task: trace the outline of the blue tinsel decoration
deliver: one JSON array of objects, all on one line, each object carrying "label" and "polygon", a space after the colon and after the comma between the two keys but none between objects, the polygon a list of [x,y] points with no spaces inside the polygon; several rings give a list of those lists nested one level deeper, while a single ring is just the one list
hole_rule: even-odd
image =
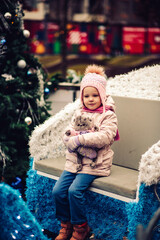
[{"label": "blue tinsel decoration", "polygon": [[42,229],[42,228],[33,215],[32,215],[25,202],[22,198],[19,191],[14,189],[8,185],[4,183],[0,183],[0,202],[1,200],[0,209],[0,240],[12,240],[10,239],[25,240],[37,240],[35,239],[42,240],[47,240],[48,238],[44,236]]},{"label": "blue tinsel decoration", "polygon": [[[138,224],[142,224],[145,229],[147,227],[149,222],[160,205],[160,203],[156,197],[154,190],[154,185],[149,186],[145,186],[145,184],[141,184],[139,191],[139,200],[137,203],[133,202],[134,203],[129,203],[126,205],[126,209],[128,214],[129,223],[128,226],[129,234],[128,236],[129,240],[135,240],[136,238],[136,229]],[[153,231],[152,238],[152,240],[159,240],[160,238],[160,220],[159,223],[156,225],[159,225],[159,228],[155,229],[155,231]],[[158,184],[157,187],[157,194],[160,195],[160,184]]]},{"label": "blue tinsel decoration", "polygon": [[[99,194],[88,191],[86,198],[87,199],[86,206],[86,210],[88,221],[97,239],[118,240],[122,240],[126,233],[128,223],[125,205],[125,203],[121,201]],[[60,223],[55,217],[55,204],[52,195],[52,190],[55,183],[55,180],[45,177],[37,175],[36,170],[30,170],[28,173],[27,184],[27,188],[26,195],[29,208],[36,218],[44,228],[48,230],[57,234],[60,228]]]},{"label": "blue tinsel decoration", "polygon": [[[154,185],[148,187],[143,184],[141,184],[139,191],[139,202],[134,202],[126,203],[106,196],[89,191],[86,194],[86,212],[89,224],[91,227],[97,239],[106,240],[122,240],[124,236],[129,240],[136,240],[136,229],[138,224],[142,224],[145,229],[149,222],[158,208],[159,206],[159,202],[155,195],[154,189]],[[28,172],[27,183],[27,188],[26,195],[29,208],[36,218],[44,228],[48,230],[57,234],[60,228],[60,223],[55,217],[55,205],[54,200],[52,197],[52,190],[55,183],[55,180],[45,177],[38,175],[35,170],[31,170]],[[153,233],[153,240],[156,240],[160,239],[160,227],[158,227]],[[157,186],[157,194],[160,195],[160,183]],[[160,222],[158,225],[160,226]]]}]

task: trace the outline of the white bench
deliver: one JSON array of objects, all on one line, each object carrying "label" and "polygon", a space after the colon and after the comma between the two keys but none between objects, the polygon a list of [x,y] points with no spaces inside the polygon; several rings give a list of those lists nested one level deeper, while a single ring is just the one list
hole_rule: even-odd
[{"label": "white bench", "polygon": [[[138,171],[115,165],[113,165],[112,168],[112,172],[110,176],[111,177],[101,177],[95,180],[94,181],[89,189],[89,190],[105,195],[121,200],[128,202],[129,201],[136,198],[136,189],[138,175]],[[57,180],[62,172],[65,163],[65,159],[64,157],[60,157],[60,158],[42,160],[35,163],[35,169],[37,170],[37,174],[50,178]]]},{"label": "white bench", "polygon": [[[120,141],[113,143],[114,156],[112,169],[110,177],[102,177],[95,180],[91,185],[90,190],[127,202],[136,198],[137,187],[138,173],[139,162],[141,158],[141,155],[147,151],[149,147],[159,140],[160,132],[160,101],[152,100],[137,99],[125,97],[116,97],[112,96],[116,104],[116,112],[118,119],[119,125]],[[59,156],[54,158],[54,154],[53,156],[40,160],[34,162],[34,167],[40,175],[57,180],[64,168],[65,160],[65,156]],[[44,126],[39,130],[43,129],[42,132],[45,132],[45,128]],[[32,140],[29,147],[32,149]],[[49,124],[52,125],[52,120]],[[52,144],[54,145],[54,141]]]}]

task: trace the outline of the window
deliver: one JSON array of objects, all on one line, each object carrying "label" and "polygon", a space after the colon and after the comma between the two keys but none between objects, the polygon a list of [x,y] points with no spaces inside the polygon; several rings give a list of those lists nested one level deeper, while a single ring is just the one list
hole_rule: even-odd
[{"label": "window", "polygon": [[103,0],[99,1],[101,0],[89,0],[89,13],[92,14],[103,14],[103,11],[104,7],[103,9],[104,1]]}]

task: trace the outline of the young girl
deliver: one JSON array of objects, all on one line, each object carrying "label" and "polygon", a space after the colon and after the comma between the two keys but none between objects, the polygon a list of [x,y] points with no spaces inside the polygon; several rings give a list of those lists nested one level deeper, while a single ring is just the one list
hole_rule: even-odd
[{"label": "young girl", "polygon": [[[98,131],[86,133],[81,135],[69,136],[64,135],[64,142],[67,148],[65,169],[53,189],[53,194],[55,198],[56,208],[56,216],[61,222],[61,229],[58,236],[57,235],[56,240],[68,239],[75,240],[83,240],[89,235],[90,227],[88,226],[84,208],[85,202],[85,193],[89,186],[90,186],[94,179],[101,176],[109,176],[112,164],[113,152],[110,147],[114,140],[118,140],[117,119],[114,109],[114,103],[111,97],[106,95],[106,80],[104,71],[102,67],[95,65],[91,65],[86,68],[85,74],[81,82],[80,93],[80,98],[82,105],[82,107],[76,111],[72,119],[70,127],[73,127],[73,122],[76,116],[84,113],[93,119],[94,123],[99,129]],[[92,169],[90,165],[92,157],[88,157],[88,148],[96,149],[97,153],[96,166]],[[81,147],[83,147],[82,169],[77,172],[77,150]],[[86,149],[86,155],[85,152],[85,147]]]}]

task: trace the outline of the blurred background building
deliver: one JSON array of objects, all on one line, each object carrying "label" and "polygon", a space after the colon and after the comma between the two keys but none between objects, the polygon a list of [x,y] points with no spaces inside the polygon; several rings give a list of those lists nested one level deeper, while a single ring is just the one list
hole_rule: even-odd
[{"label": "blurred background building", "polygon": [[[30,43],[31,47],[31,52],[38,54],[60,54],[63,50],[68,54],[78,54],[82,55],[95,54],[106,54],[110,55],[131,54],[146,54],[150,53],[156,54],[160,54],[160,16],[159,12],[160,6],[160,1],[154,0],[81,0],[77,1],[71,0],[23,0],[25,27],[31,32],[31,39]],[[63,46],[65,42],[67,46]]]}]

